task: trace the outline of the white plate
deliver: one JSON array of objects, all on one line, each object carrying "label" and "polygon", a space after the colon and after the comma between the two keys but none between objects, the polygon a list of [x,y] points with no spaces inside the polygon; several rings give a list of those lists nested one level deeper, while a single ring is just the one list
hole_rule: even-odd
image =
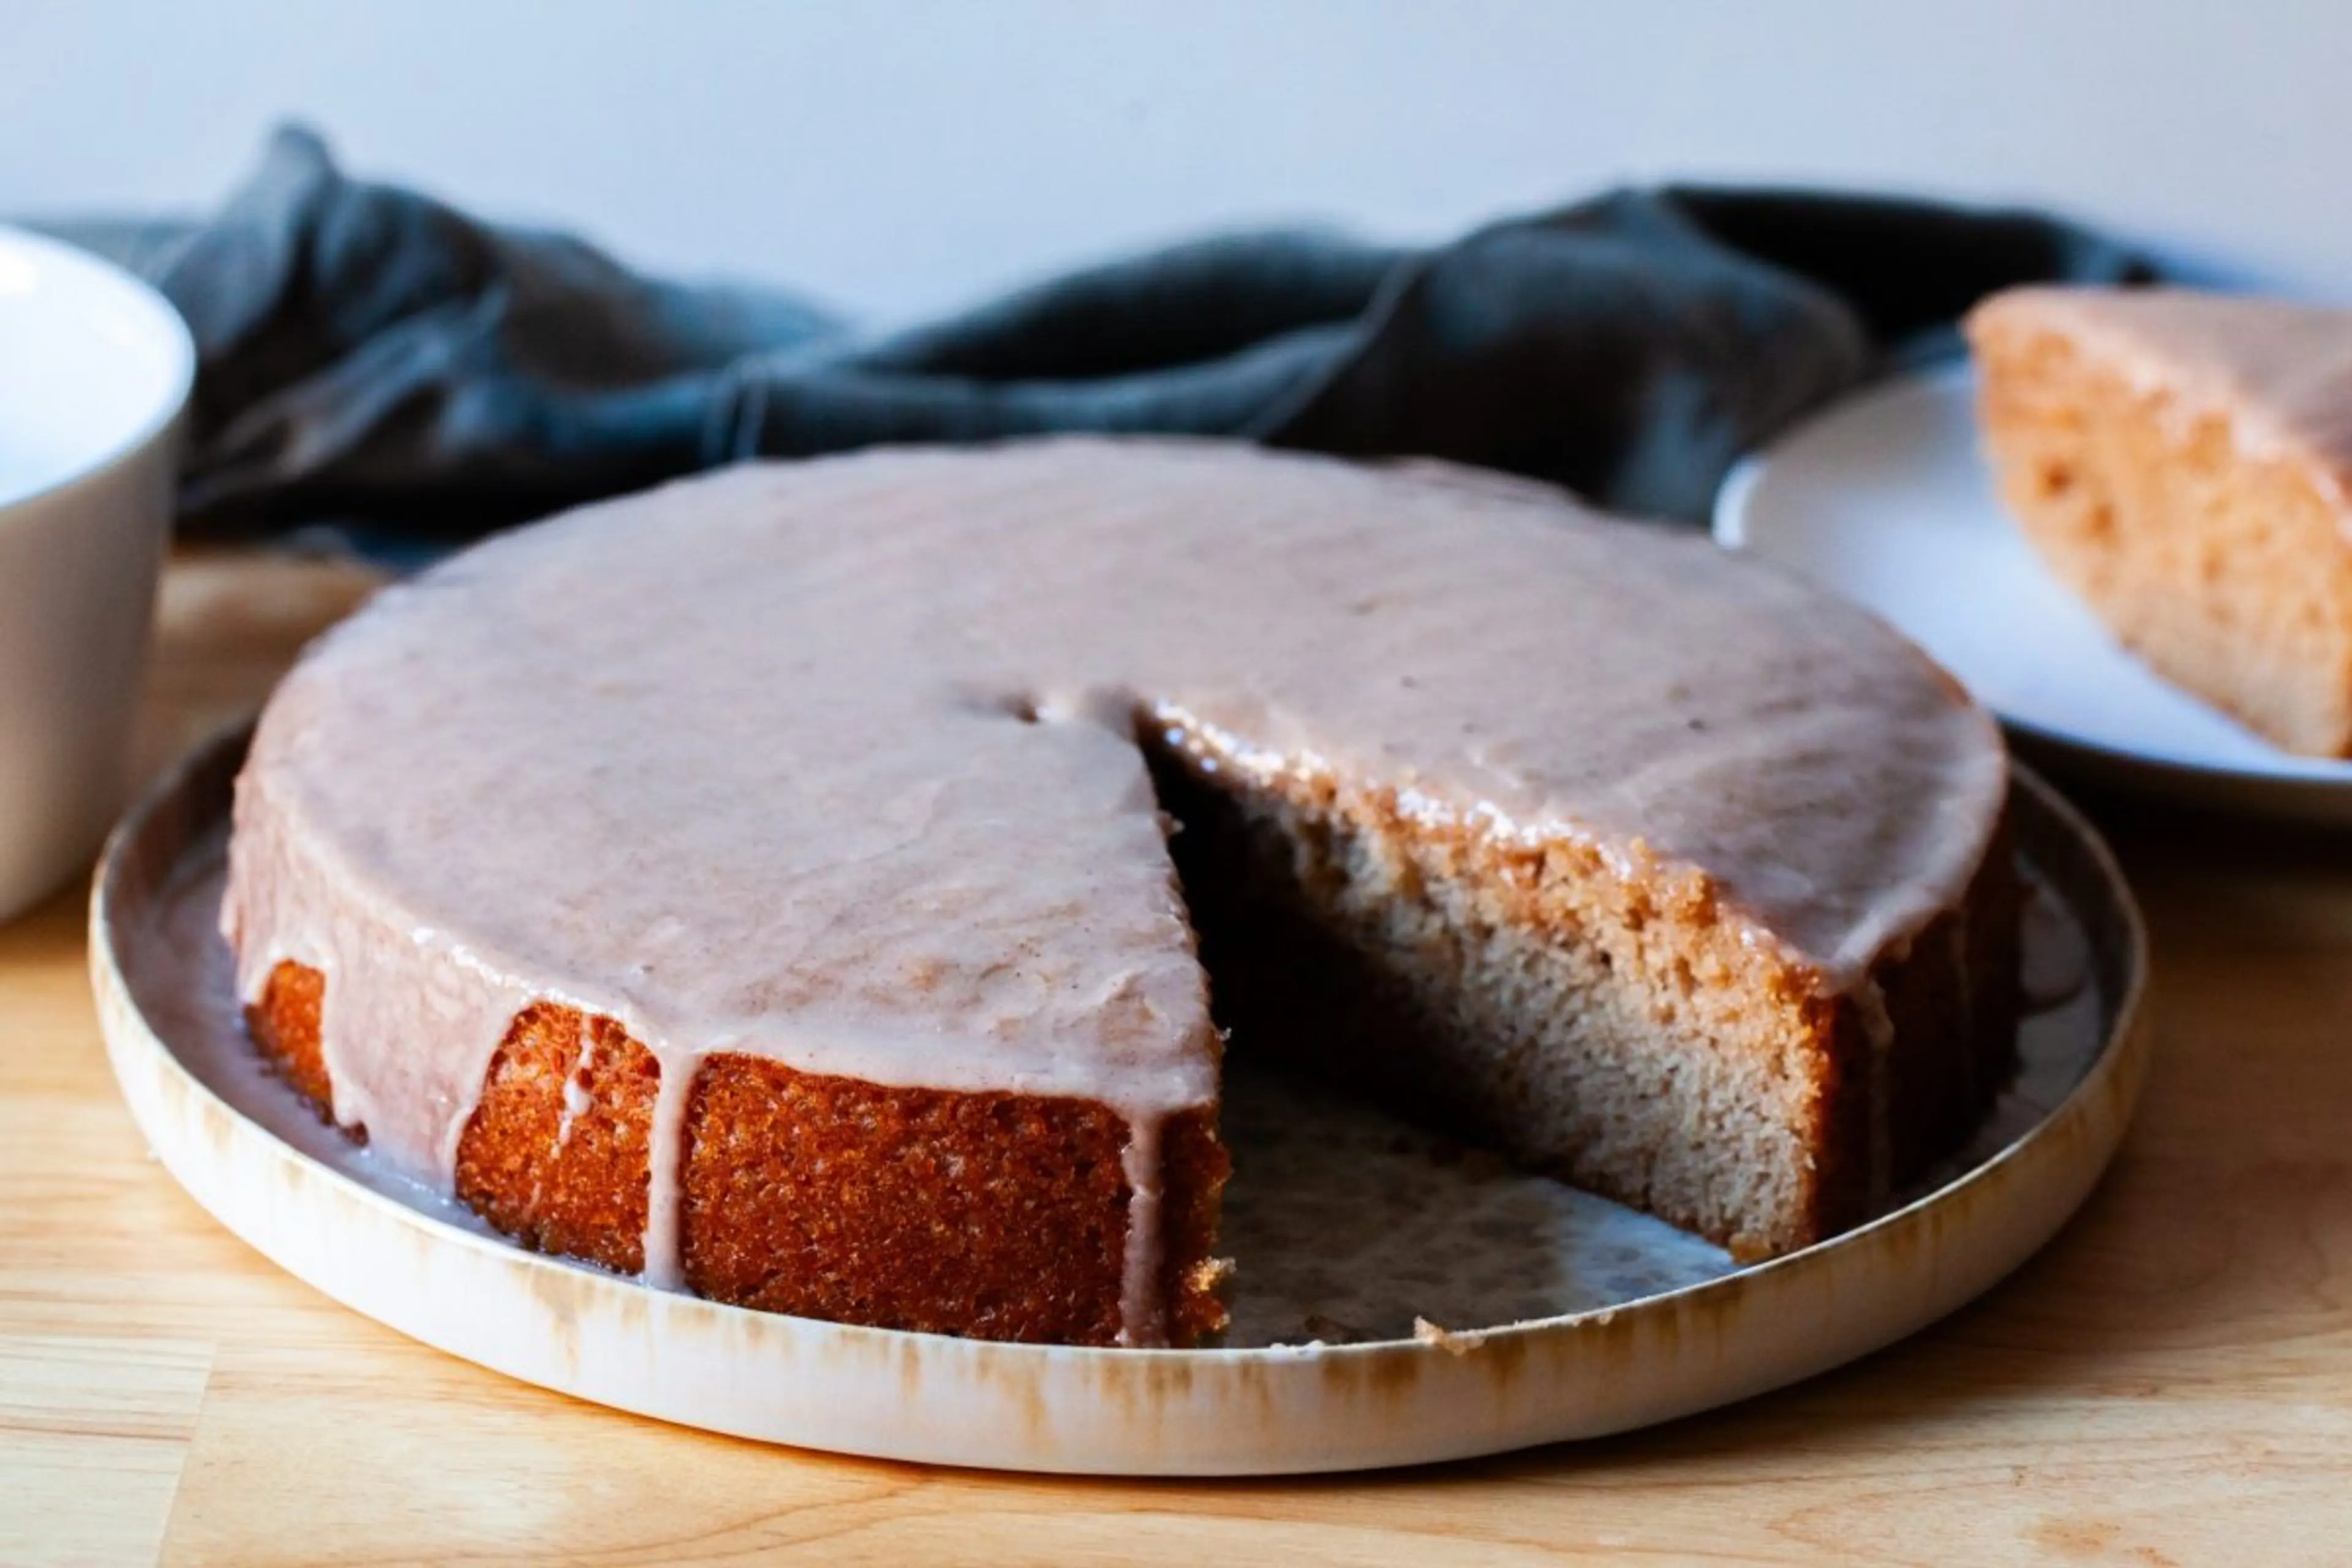
[{"label": "white plate", "polygon": [[[751,1438],[899,1458],[1034,1470],[1192,1475],[1338,1470],[1445,1459],[1638,1427],[1751,1396],[1866,1354],[1936,1320],[1990,1287],[2046,1241],[2083,1199],[2121,1139],[2145,1070],[2144,945],[2137,912],[2105,848],[2070,808],[2021,774],[2012,814],[2021,851],[2054,900],[2029,927],[2029,958],[2089,976],[2074,999],[2026,1025],[2019,1081],[1940,1185],[1873,1224],[1770,1263],[1742,1268],[1696,1239],[1554,1184],[1490,1173],[1483,1214],[1465,1219],[1463,1184],[1432,1185],[1427,1158],[1364,1136],[1332,1139],[1319,1175],[1306,1156],[1322,1135],[1265,1150],[1264,1119],[1235,1110],[1236,1195],[1262,1184],[1227,1228],[1255,1296],[1235,1302],[1239,1337],[1265,1337],[1270,1310],[1339,1301],[1389,1313],[1371,1341],[1177,1352],[1016,1345],[848,1326],[732,1308],[519,1249],[449,1204],[388,1177],[262,1072],[239,1026],[205,877],[215,874],[241,734],[210,747],[131,815],[108,847],[92,907],[91,966],[111,1063],[132,1114],[171,1174],[229,1229],[329,1296],[419,1340],[524,1380],[615,1407]],[[1463,1282],[1430,1276],[1426,1251],[1381,1244],[1417,1222],[1423,1236],[1484,1233],[1491,1254],[1517,1263],[1499,1297],[1525,1320],[1410,1338],[1412,1315]],[[1448,1206],[1380,1224],[1381,1187]]]},{"label": "white plate", "polygon": [[2044,569],[2000,506],[1978,445],[1970,371],[1958,365],[1885,385],[1833,406],[1735,468],[1718,496],[1714,524],[1717,541],[1776,563],[1863,603],[1920,643],[2008,724],[2025,747],[2052,769],[2207,805],[2271,816],[2352,822],[2352,763],[2304,758],[2280,751],[2221,712],[2159,679],[2111,639],[2088,609]]}]

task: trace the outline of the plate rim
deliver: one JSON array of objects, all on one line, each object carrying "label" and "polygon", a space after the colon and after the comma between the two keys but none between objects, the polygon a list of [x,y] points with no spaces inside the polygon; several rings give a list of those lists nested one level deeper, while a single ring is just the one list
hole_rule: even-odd
[{"label": "plate rim", "polygon": [[[351,1309],[458,1357],[561,1393],[678,1423],[770,1441],[889,1458],[1066,1473],[1191,1475],[1309,1473],[1454,1458],[1651,1425],[1814,1376],[1907,1336],[1980,1294],[2041,1248],[2088,1194],[2126,1131],[2151,1052],[2146,924],[2108,847],[2063,796],[2012,760],[2014,783],[2083,855],[2116,925],[2124,984],[2106,1010],[2105,1037],[2073,1088],[2033,1125],[1960,1174],[1875,1219],[1802,1249],[1702,1281],[1598,1308],[1456,1332],[1446,1338],[1186,1350],[1015,1344],[784,1316],[656,1289],[588,1265],[527,1250],[405,1204],[310,1155],[232,1105],[189,1067],[141,1009],[116,947],[114,929],[133,899],[132,867],[162,827],[179,833],[162,860],[166,870],[225,816],[189,804],[207,778],[233,771],[251,730],[236,724],[204,743],[145,794],[112,833],[101,858],[89,904],[89,965],[110,1064],[136,1121],[174,1180],[223,1226],[283,1268]],[[530,1289],[565,1299],[606,1297],[641,1321],[703,1320],[741,1338],[807,1336],[826,1351],[908,1363],[926,1358],[982,1365],[983,1376],[1166,1388],[1185,1392],[1223,1373],[1249,1385],[1287,1377],[1326,1389],[1392,1380],[1400,1362],[1442,1373],[1487,1361],[1517,1364],[1532,1348],[1659,1318],[1708,1317],[1725,1306],[1823,1271],[1835,1260],[1927,1246],[1944,1214],[2019,1178],[2019,1168],[2036,1159],[2072,1187],[2032,1239],[2008,1247],[1978,1282],[1939,1291],[1931,1306],[1888,1331],[1882,1326],[1794,1371],[1601,1428],[1548,1433],[1525,1419],[1482,1436],[1416,1446],[1412,1432],[1359,1453],[1286,1437],[1233,1456],[1192,1451],[1130,1458],[1056,1452],[974,1457],[968,1445],[840,1443],[693,1418],[656,1400],[625,1400],[514,1364],[524,1358],[466,1349],[352,1297],[363,1291],[315,1258],[289,1260],[265,1234],[268,1216],[224,1211],[204,1173],[186,1169],[206,1138],[226,1163],[240,1146],[289,1191],[326,1193],[328,1205],[352,1205],[386,1225],[527,1280]],[[193,1140],[163,1115],[163,1099],[176,1098],[202,1130]]]}]

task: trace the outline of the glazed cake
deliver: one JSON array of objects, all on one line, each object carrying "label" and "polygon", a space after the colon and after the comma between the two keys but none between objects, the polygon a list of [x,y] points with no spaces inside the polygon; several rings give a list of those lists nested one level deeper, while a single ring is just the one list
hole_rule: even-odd
[{"label": "glazed cake", "polygon": [[2319,756],[2352,756],[2352,311],[2181,291],[2039,288],[2001,294],[1977,309],[1967,327],[1980,373],[1980,417],[2004,501],[2049,566],[2099,615],[2118,640],[2168,679],[2230,711],[2284,748]]},{"label": "glazed cake", "polygon": [[1865,614],[1694,539],[1594,517],[1549,490],[1431,464],[1376,468],[1213,443],[1064,440],[749,467],[593,508],[484,544],[383,595],[312,647],[269,703],[237,786],[225,921],[255,1037],[291,1082],[357,1138],[524,1242],[731,1302],[846,1321],[1008,1340],[1192,1344],[1218,1329],[1219,1073],[1223,1045],[1286,1060],[1757,1257],[1796,1247],[1864,1218],[1975,1123],[2012,1059],[2018,891],[2001,835],[2007,766],[1998,731],[1921,653]]}]

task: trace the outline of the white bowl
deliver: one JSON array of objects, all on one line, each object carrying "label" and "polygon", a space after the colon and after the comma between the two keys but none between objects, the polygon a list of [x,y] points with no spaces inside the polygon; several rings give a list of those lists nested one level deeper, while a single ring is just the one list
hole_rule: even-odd
[{"label": "white bowl", "polygon": [[123,801],[133,715],[162,553],[169,532],[180,422],[194,374],[194,351],[187,331],[167,300],[126,272],[60,243],[0,226],[0,919],[36,901],[89,859]]}]

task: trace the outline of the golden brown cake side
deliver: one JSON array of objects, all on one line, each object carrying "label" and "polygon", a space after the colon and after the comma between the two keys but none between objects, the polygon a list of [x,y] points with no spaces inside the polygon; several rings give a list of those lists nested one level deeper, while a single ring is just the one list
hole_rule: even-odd
[{"label": "golden brown cake side", "polygon": [[[698,1072],[687,1108],[679,1241],[686,1284],[713,1300],[840,1321],[1001,1340],[1108,1345],[1119,1337],[1129,1194],[1120,1163],[1128,1123],[1109,1109],[1067,1098],[897,1089],[800,1072],[759,1058],[717,1055]],[[533,1247],[634,1274],[642,1268],[657,1062],[616,1023],[544,1003],[520,1014],[508,1032],[459,1146],[457,1196],[498,1228]],[[1223,1328],[1218,1267],[1209,1256],[1228,1163],[1209,1108],[1174,1117],[1161,1131],[1162,1306],[1171,1343],[1188,1345]],[[290,961],[280,964],[247,1019],[253,1036],[284,1077],[325,1116],[332,1100],[318,1036],[322,976]]]},{"label": "golden brown cake side", "polygon": [[[1968,322],[1980,378],[1979,416],[2003,501],[2050,568],[2101,617],[2119,641],[2167,679],[2232,713],[2284,748],[2313,755],[2352,756],[2352,543],[2340,477],[2331,458],[2299,437],[2294,424],[2260,406],[2264,377],[2231,372],[2232,322],[2249,323],[2273,376],[2291,362],[2294,323],[2254,300],[2076,298],[2062,291],[2021,291],[1982,305]],[[2185,310],[2198,335],[2189,339],[2178,323]]]}]

